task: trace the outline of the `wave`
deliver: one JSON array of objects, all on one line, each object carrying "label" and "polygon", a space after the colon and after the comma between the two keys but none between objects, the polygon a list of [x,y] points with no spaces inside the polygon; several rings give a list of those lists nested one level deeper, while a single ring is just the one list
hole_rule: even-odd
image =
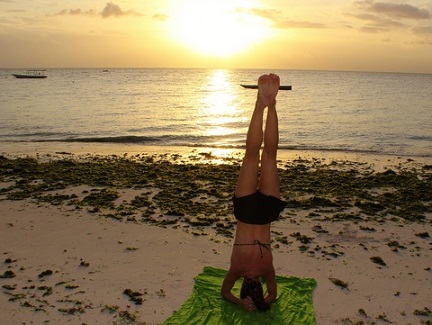
[{"label": "wave", "polygon": [[[53,142],[76,143],[92,143],[115,144],[126,144],[167,147],[190,147],[195,148],[204,147],[218,149],[242,150],[245,148],[244,137],[242,136],[237,138],[232,136],[205,136],[183,135],[144,136],[140,136],[126,135],[128,136],[88,137],[62,138],[54,139],[40,139],[32,140],[32,142]],[[338,146],[300,145],[287,145],[281,144],[278,150],[293,151],[309,151],[334,152],[356,154],[387,155],[392,156],[396,155],[410,157],[410,156],[425,157],[427,158],[432,157],[432,155],[419,153],[407,153],[384,151],[379,149],[355,148],[347,146]]]},{"label": "wave", "polygon": [[[42,132],[22,133],[16,133],[16,132],[12,134],[0,134],[0,137],[5,138],[5,137],[18,138],[23,138],[21,139],[40,137],[38,138],[57,137],[63,137],[65,134],[61,132],[57,132],[41,131]],[[74,135],[69,133],[68,135],[70,136],[74,136]]]},{"label": "wave", "polygon": [[55,139],[50,139],[36,140],[33,142],[70,142],[93,143],[125,143],[125,144],[129,143],[138,144],[142,143],[142,144],[146,143],[159,142],[164,140],[159,137],[134,136],[115,136],[113,137],[85,137],[77,138]]},{"label": "wave", "polygon": [[432,142],[432,136],[412,136],[408,138],[411,140],[420,141],[425,141]]},{"label": "wave", "polygon": [[130,144],[157,145],[161,146],[168,145],[197,146],[207,146],[210,144],[215,144],[215,145],[223,143],[232,142],[232,136],[228,137],[223,135],[219,136],[206,136],[184,135],[173,135],[151,136],[142,136],[127,135],[123,136],[103,136],[89,137],[55,138],[40,138],[31,140],[31,142],[55,142],[78,143],[97,143]]}]

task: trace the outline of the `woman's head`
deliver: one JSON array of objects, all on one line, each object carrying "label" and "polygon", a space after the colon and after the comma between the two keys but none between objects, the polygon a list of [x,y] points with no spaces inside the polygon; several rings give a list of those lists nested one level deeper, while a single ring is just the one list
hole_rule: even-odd
[{"label": "woman's head", "polygon": [[249,296],[253,300],[254,304],[259,311],[266,311],[270,309],[270,305],[264,301],[264,294],[262,284],[258,278],[251,278],[245,277],[243,281],[240,294],[240,299],[244,299]]}]

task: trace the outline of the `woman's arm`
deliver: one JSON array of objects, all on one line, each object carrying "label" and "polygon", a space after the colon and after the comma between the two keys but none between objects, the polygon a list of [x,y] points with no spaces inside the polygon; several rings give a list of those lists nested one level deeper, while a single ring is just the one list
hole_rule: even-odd
[{"label": "woman's arm", "polygon": [[221,291],[221,293],[222,297],[229,301],[238,305],[242,305],[242,303],[241,299],[232,294],[231,290],[233,287],[236,281],[239,277],[231,272],[229,270],[222,284]]},{"label": "woman's arm", "polygon": [[266,280],[267,294],[265,298],[264,297],[265,302],[270,304],[271,303],[276,299],[277,295],[277,287],[274,273],[273,276],[270,277],[265,279]]},{"label": "woman's arm", "polygon": [[235,282],[241,277],[237,275],[230,271],[229,271],[224,280],[222,284],[221,293],[224,299],[225,299],[244,308],[247,311],[252,311],[256,310],[256,306],[254,305],[253,300],[249,297],[244,298],[246,299],[241,299],[233,294],[232,293],[231,289],[232,289],[235,283]]}]

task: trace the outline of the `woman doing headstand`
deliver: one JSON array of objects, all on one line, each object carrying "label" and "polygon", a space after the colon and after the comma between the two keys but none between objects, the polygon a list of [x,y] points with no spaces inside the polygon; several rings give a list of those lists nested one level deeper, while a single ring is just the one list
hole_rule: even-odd
[{"label": "woman doing headstand", "polygon": [[[262,75],[258,80],[258,93],[255,108],[250,122],[246,140],[246,148],[233,199],[234,209],[234,214],[237,220],[237,225],[234,244],[232,251],[230,268],[222,284],[221,293],[225,299],[241,306],[248,311],[259,310],[264,311],[269,309],[271,304],[276,298],[277,292],[273,260],[270,243],[270,228],[271,222],[277,220],[286,203],[280,199],[279,179],[277,171],[276,159],[279,139],[278,120],[276,109],[276,96],[281,82],[276,74]],[[242,276],[243,280],[240,297],[233,295],[232,289],[236,281]],[[260,276],[265,280],[267,293],[264,297]],[[267,107],[267,114],[265,128],[263,132],[264,111]],[[264,140],[264,144],[261,157],[260,150]]]}]

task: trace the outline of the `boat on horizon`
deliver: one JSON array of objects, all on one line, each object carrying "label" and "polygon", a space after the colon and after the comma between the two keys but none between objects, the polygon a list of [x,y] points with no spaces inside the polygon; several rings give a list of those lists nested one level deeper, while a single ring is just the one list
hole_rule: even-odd
[{"label": "boat on horizon", "polygon": [[22,74],[11,74],[17,78],[22,79],[24,78],[29,79],[43,79],[48,77],[45,75],[45,71],[47,70],[35,69],[31,69],[33,70],[27,70],[26,73]]},{"label": "boat on horizon", "polygon": [[[242,87],[249,89],[258,89],[258,85],[253,85],[241,84]],[[279,90],[292,90],[292,86],[290,85],[280,85],[279,88]]]}]

